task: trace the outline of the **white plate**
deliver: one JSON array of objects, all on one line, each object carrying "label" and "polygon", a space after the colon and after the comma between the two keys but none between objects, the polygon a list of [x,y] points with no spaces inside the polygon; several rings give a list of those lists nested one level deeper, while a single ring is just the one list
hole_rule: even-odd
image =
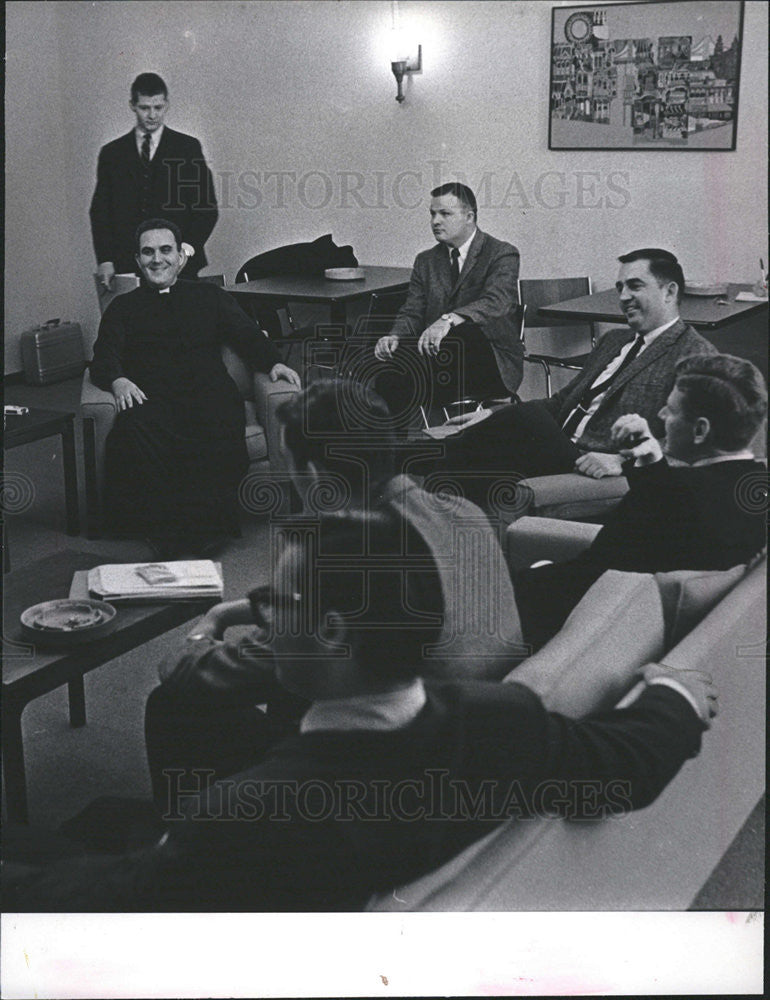
[{"label": "white plate", "polygon": [[324,270],[324,278],[331,280],[345,281],[356,280],[361,280],[365,279],[365,273],[364,268],[356,267],[354,268],[332,268]]}]

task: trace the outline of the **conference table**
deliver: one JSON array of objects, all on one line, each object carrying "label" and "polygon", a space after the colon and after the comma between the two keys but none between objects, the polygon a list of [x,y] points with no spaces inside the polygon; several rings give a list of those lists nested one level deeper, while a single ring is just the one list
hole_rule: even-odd
[{"label": "conference table", "polygon": [[255,302],[270,305],[277,301],[310,303],[328,306],[330,314],[330,325],[344,328],[348,322],[349,306],[364,299],[370,299],[373,293],[381,294],[408,290],[411,268],[403,267],[364,266],[364,278],[353,280],[331,280],[323,276],[291,274],[275,275],[245,282],[225,286],[227,291],[238,297],[250,299]]},{"label": "conference table", "polygon": [[[680,307],[681,318],[694,327],[720,351],[749,359],[761,370],[766,379],[768,374],[767,356],[768,300],[743,302],[735,300],[740,291],[751,292],[752,286],[748,284],[728,284],[726,296],[683,295]],[[541,307],[538,312],[539,316],[567,321],[594,321],[626,325],[616,289],[609,289]]]}]

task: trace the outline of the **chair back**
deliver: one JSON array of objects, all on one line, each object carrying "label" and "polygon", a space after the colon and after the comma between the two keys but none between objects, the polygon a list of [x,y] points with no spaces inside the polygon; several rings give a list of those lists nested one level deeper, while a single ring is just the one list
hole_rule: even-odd
[{"label": "chair back", "polygon": [[519,302],[528,305],[529,313],[527,327],[575,326],[575,321],[539,316],[540,307],[556,304],[556,303],[592,293],[590,277],[579,277],[536,279],[518,279]]},{"label": "chair back", "polygon": [[113,276],[109,289],[105,289],[98,274],[93,274],[94,280],[99,303],[100,314],[103,314],[107,307],[112,301],[117,296],[133,290],[139,286],[140,280],[138,276],[133,274],[117,274]]},{"label": "chair back", "polygon": [[400,309],[403,305],[407,296],[407,290],[402,290],[383,292],[373,292],[370,298],[367,313],[360,321],[359,333],[381,336],[389,332]]}]

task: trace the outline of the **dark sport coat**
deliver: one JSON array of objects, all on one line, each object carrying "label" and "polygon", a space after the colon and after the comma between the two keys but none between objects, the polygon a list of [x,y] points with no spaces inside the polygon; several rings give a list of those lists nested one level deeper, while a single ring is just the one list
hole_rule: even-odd
[{"label": "dark sport coat", "polygon": [[218,214],[212,178],[199,142],[196,138],[165,127],[151,164],[149,208],[145,216],[142,212],[142,167],[134,130],[102,147],[98,157],[97,182],[90,209],[93,241],[97,262],[113,261],[116,273],[136,272],[134,231],[144,218],[162,217],[176,223],[180,228],[183,240],[194,247],[195,255],[186,268],[188,278],[207,264],[204,246],[214,227]]}]

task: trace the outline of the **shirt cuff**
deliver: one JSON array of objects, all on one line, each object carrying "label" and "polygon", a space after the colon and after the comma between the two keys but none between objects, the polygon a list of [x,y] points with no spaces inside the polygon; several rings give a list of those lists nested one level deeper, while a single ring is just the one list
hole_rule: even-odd
[{"label": "shirt cuff", "polygon": [[672,678],[662,677],[658,677],[647,682],[648,686],[660,685],[668,687],[682,695],[689,703],[700,720],[703,721],[701,712],[694,697],[688,689],[679,682]]}]

